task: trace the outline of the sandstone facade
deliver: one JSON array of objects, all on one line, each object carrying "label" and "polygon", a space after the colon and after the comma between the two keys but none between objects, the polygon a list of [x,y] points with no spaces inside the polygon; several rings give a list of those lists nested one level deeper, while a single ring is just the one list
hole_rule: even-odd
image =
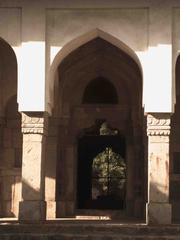
[{"label": "sandstone facade", "polygon": [[[35,3],[28,1],[21,1],[1,0],[0,7],[0,217],[17,217],[22,221],[39,221],[77,215],[84,210],[90,215],[95,213],[93,200],[89,198],[92,188],[92,184],[88,167],[100,148],[106,145],[116,148],[115,142],[120,141],[117,153],[123,156],[126,167],[126,171],[122,207],[119,212],[120,218],[130,217],[143,220],[150,224],[169,224],[180,219],[180,195],[179,191],[180,177],[180,114],[179,109],[180,83],[180,63],[179,59],[180,41],[179,25],[180,21],[180,4],[178,0],[169,1],[153,0],[118,1],[114,0],[110,2],[98,1],[60,1],[40,0]],[[101,137],[100,130],[103,123],[107,124],[109,136]],[[79,144],[84,141],[89,143],[84,147],[92,147],[92,151],[83,151]],[[113,177],[107,176],[108,182],[118,180],[119,176]],[[81,168],[80,163],[83,156],[87,162]],[[94,140],[97,146],[91,144],[90,138]],[[113,137],[114,133],[118,134],[119,140]]]}]

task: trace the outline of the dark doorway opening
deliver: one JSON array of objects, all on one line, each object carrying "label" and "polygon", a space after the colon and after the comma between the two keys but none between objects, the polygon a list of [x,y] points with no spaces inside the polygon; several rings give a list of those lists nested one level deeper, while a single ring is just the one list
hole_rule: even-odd
[{"label": "dark doorway opening", "polygon": [[78,146],[78,154],[77,187],[77,205],[78,209],[124,209],[126,206],[126,172],[125,149],[125,141],[123,137],[119,135],[100,135],[98,136],[90,135],[88,136],[84,136],[79,139]]}]

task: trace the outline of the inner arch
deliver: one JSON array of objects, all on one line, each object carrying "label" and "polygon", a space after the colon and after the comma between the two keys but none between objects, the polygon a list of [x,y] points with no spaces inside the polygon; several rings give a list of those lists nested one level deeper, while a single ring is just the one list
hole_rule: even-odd
[{"label": "inner arch", "polygon": [[86,104],[117,104],[118,102],[118,98],[116,90],[112,83],[106,79],[102,77],[97,77],[97,78],[92,80],[86,87],[83,95],[83,99],[82,102]]}]

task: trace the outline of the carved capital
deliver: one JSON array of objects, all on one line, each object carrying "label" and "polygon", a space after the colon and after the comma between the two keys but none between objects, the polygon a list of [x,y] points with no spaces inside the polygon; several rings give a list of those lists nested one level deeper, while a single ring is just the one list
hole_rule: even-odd
[{"label": "carved capital", "polygon": [[48,125],[48,114],[43,112],[23,112],[22,115],[22,133],[27,134],[40,134],[47,135]]},{"label": "carved capital", "polygon": [[170,114],[160,113],[158,114],[148,114],[147,117],[147,135],[150,136],[169,136],[170,134]]}]

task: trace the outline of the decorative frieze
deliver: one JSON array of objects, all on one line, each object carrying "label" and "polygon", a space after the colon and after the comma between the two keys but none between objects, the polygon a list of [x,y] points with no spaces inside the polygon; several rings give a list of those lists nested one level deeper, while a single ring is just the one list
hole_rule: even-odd
[{"label": "decorative frieze", "polygon": [[43,112],[33,112],[29,113],[22,113],[22,132],[25,134],[31,133],[32,134],[47,134],[48,122],[48,114]]},{"label": "decorative frieze", "polygon": [[154,115],[148,114],[147,119],[147,135],[150,136],[169,136],[170,134],[170,114],[166,114],[162,113],[163,114],[152,114]]}]

